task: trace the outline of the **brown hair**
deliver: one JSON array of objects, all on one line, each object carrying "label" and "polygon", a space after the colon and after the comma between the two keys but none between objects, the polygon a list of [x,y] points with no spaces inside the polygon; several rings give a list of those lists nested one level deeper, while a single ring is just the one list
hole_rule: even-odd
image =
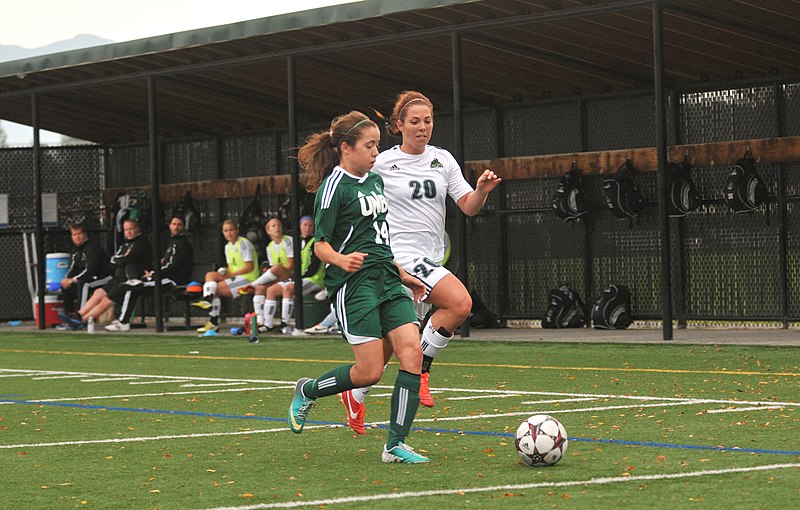
[{"label": "brown hair", "polygon": [[433,115],[433,106],[431,102],[426,96],[419,92],[410,90],[401,92],[397,95],[392,113],[387,123],[387,131],[394,136],[398,136],[402,134],[397,127],[398,120],[402,122],[404,119],[404,112],[409,105],[414,104],[423,104],[428,106],[431,111],[431,115]]},{"label": "brown hair", "polygon": [[300,165],[305,170],[305,187],[310,192],[315,192],[319,187],[324,179],[340,161],[340,153],[339,149],[342,143],[346,143],[350,146],[354,146],[362,131],[369,126],[376,127],[378,126],[364,114],[356,110],[332,119],[329,130],[317,132],[308,137],[305,144],[299,149],[297,157]]}]

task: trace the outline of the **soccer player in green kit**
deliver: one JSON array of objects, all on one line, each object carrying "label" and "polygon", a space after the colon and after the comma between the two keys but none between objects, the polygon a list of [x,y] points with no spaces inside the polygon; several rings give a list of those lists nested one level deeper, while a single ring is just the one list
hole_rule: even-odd
[{"label": "soccer player in green kit", "polygon": [[333,119],[329,130],[313,134],[299,151],[298,159],[306,174],[306,188],[316,192],[315,207],[316,243],[314,252],[322,262],[328,264],[324,281],[329,297],[334,304],[343,336],[352,347],[356,364],[344,364],[314,379],[302,378],[298,381],[288,415],[291,431],[301,433],[309,411],[320,397],[335,395],[353,388],[373,385],[381,379],[385,365],[394,353],[400,366],[391,401],[389,433],[381,457],[383,462],[424,463],[430,461],[405,443],[418,407],[422,353],[417,320],[412,301],[404,291],[403,285],[408,285],[417,301],[424,296],[425,287],[419,280],[409,275],[393,261],[386,218],[388,205],[383,193],[383,179],[370,171],[378,154],[380,135],[377,125],[362,113],[354,111]]}]

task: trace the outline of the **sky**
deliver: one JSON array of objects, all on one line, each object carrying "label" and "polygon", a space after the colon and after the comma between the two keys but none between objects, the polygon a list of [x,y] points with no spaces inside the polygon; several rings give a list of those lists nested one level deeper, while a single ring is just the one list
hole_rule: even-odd
[{"label": "sky", "polygon": [[[4,9],[0,18],[0,45],[14,45],[33,49],[55,42],[70,39],[79,34],[90,34],[117,42],[121,42],[277,15],[350,2],[355,0],[213,0],[138,0],[134,2],[113,0],[70,0],[15,1],[13,9]],[[0,125],[6,133],[8,145],[31,145],[33,136],[32,128],[0,120]],[[60,135],[40,130],[41,143],[59,143]]]}]

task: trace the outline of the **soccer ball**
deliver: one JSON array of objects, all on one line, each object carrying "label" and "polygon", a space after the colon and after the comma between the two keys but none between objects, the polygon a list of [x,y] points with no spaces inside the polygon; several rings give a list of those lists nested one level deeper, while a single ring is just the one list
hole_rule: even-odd
[{"label": "soccer ball", "polygon": [[526,464],[533,467],[556,465],[566,452],[568,445],[568,437],[564,426],[556,419],[547,415],[535,415],[528,418],[520,424],[516,432],[515,447],[520,459]]}]

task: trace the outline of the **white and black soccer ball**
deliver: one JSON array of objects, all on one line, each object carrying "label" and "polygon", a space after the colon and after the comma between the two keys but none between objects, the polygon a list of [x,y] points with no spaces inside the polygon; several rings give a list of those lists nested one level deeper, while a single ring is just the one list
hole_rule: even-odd
[{"label": "white and black soccer ball", "polygon": [[528,418],[520,424],[516,431],[515,448],[521,460],[526,464],[533,467],[546,466],[552,466],[559,462],[566,451],[569,443],[567,433],[563,425],[556,419],[547,415],[535,415]]}]

